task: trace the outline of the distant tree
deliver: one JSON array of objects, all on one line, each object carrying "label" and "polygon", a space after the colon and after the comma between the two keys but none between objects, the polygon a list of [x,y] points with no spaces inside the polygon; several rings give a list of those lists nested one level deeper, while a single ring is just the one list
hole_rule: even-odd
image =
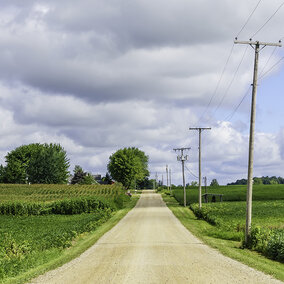
[{"label": "distant tree", "polygon": [[229,183],[226,185],[246,185],[247,183],[247,179],[242,179],[238,180],[235,182]]},{"label": "distant tree", "polygon": [[219,186],[219,184],[217,180],[218,179],[212,179],[212,182],[211,180],[210,186],[214,187]]},{"label": "distant tree", "polygon": [[112,184],[112,180],[110,175],[107,171],[105,178],[104,176],[102,179],[103,184]]},{"label": "distant tree", "polygon": [[197,181],[192,181],[190,185],[195,187],[199,184],[198,183]]},{"label": "distant tree", "polygon": [[6,158],[5,176],[4,178],[5,182],[10,183],[55,183],[53,184],[62,183],[66,183],[68,178],[69,172],[68,173],[69,163],[65,150],[58,144],[42,144],[36,143],[34,144],[24,145],[17,148],[8,153],[5,158]]},{"label": "distant tree", "polygon": [[0,183],[4,183],[6,182],[5,178],[6,180],[5,174],[6,176],[5,169],[5,168],[1,163],[0,168]]},{"label": "distant tree", "polygon": [[108,170],[112,178],[118,182],[121,182],[126,189],[129,189],[133,181],[136,180],[137,183],[141,182],[144,178],[149,176],[148,165],[148,158],[143,151],[142,151],[137,148],[133,147],[129,148],[120,149],[110,156],[108,166]]},{"label": "distant tree", "polygon": [[263,178],[254,177],[253,180],[253,184],[257,185],[262,184],[263,184],[262,179]]},{"label": "distant tree", "polygon": [[75,165],[73,172],[74,172],[73,176],[71,180],[71,184],[79,184],[83,183],[85,177],[87,173],[84,172],[81,166],[77,165]]},{"label": "distant tree", "polygon": [[141,182],[137,182],[139,183],[137,184],[139,189],[153,189],[153,186],[155,182],[155,187],[156,185],[157,187],[155,179],[150,179],[147,177],[145,177]]},{"label": "distant tree", "polygon": [[93,184],[97,184],[97,181],[96,181],[91,173],[86,173],[86,176],[85,174],[83,181],[79,184],[85,184],[89,185]]}]

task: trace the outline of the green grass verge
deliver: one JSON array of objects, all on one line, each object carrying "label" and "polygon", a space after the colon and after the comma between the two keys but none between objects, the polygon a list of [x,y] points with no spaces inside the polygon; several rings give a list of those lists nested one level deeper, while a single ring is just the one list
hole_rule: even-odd
[{"label": "green grass verge", "polygon": [[165,194],[162,194],[163,198],[169,208],[173,213],[187,229],[206,244],[210,246],[219,250],[223,254],[229,257],[239,261],[249,266],[265,273],[271,275],[277,279],[284,281],[284,264],[271,260],[263,256],[256,252],[246,249],[241,249],[240,247],[241,243],[238,241],[227,240],[221,239],[215,236],[212,236],[212,232],[218,229],[210,224],[203,220],[198,220],[193,213],[189,208],[185,208],[179,205],[175,198]]},{"label": "green grass verge", "polygon": [[73,242],[72,246],[62,251],[56,250],[50,250],[44,253],[45,263],[38,266],[22,273],[14,277],[4,279],[1,283],[14,284],[18,284],[25,283],[31,279],[36,277],[48,271],[56,268],[68,262],[77,257],[90,247],[102,236],[119,222],[136,204],[139,198],[138,196],[133,196],[131,200],[124,209],[115,212],[111,218],[106,222],[100,226],[94,231],[88,233],[84,233],[77,237]]}]

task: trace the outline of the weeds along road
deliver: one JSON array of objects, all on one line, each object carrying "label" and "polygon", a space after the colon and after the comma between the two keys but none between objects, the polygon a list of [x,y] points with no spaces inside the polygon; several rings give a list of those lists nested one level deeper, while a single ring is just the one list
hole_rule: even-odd
[{"label": "weeds along road", "polygon": [[127,214],[114,228],[107,233],[92,247],[75,260],[34,280],[32,283],[56,283],[60,284],[81,283],[171,283],[269,283],[282,283],[260,272],[254,270],[238,262],[224,256],[205,245],[186,230],[166,206],[160,195],[152,192],[144,192],[134,209]]}]

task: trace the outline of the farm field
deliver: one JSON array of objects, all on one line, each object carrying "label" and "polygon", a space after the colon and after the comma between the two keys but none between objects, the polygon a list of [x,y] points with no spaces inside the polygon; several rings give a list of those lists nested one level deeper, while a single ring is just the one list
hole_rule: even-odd
[{"label": "farm field", "polygon": [[62,252],[76,243],[76,239],[82,235],[95,230],[102,224],[108,220],[118,209],[125,208],[131,202],[130,197],[126,196],[121,186],[117,185],[88,186],[52,185],[6,185],[0,184],[0,283],[5,283],[5,280],[9,279],[27,271],[32,268],[42,265],[49,261],[57,258]]},{"label": "farm field", "polygon": [[[247,185],[231,185],[229,186],[207,187],[207,193],[223,194],[223,201],[246,201],[246,193]],[[284,200],[284,184],[278,184],[276,185],[254,185],[253,190],[253,200]],[[194,203],[198,202],[198,187],[191,187],[188,189],[186,189],[186,196],[187,204]],[[173,189],[173,194],[177,201],[183,204],[183,188]],[[205,193],[204,186],[203,188],[203,194]]]},{"label": "farm field", "polygon": [[[248,247],[260,252],[269,257],[284,263],[284,185],[259,185],[254,187],[253,191],[252,230],[252,236]],[[226,240],[243,241],[244,237],[245,220],[246,216],[246,196],[245,194],[246,186],[224,186],[222,187],[208,188],[208,193],[212,193],[223,194],[223,198],[224,202],[220,202],[203,204],[201,211],[197,203],[198,189],[193,189],[187,190],[187,202],[194,213],[198,218],[203,219],[215,226],[206,235]],[[182,205],[183,203],[183,193],[181,189],[176,189],[173,194],[177,201]]]}]

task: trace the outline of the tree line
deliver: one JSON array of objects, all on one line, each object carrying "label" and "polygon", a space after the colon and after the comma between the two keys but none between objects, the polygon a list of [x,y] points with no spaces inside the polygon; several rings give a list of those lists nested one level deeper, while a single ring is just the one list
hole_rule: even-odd
[{"label": "tree line", "polygon": [[[269,177],[267,176],[263,176],[261,177],[254,177],[253,179],[253,183],[256,184],[284,184],[284,178],[280,177],[273,176]],[[247,183],[247,179],[240,179],[235,182],[229,183],[226,185],[246,185]]]},{"label": "tree line", "polygon": [[[72,175],[70,175],[69,168],[70,164],[65,150],[60,144],[34,143],[27,145],[23,145],[9,152],[5,157],[6,165],[0,165],[0,183],[33,184],[65,184],[70,182],[72,184],[92,184],[97,183],[92,174],[84,171],[82,167],[76,164]],[[101,182],[105,184],[110,184],[114,181],[122,183],[126,190],[132,187],[148,187],[152,182],[148,179],[149,175],[148,166],[148,156],[142,151],[134,147],[129,147],[118,150],[109,157],[109,161],[107,166],[108,170],[105,177],[103,177]]]}]

